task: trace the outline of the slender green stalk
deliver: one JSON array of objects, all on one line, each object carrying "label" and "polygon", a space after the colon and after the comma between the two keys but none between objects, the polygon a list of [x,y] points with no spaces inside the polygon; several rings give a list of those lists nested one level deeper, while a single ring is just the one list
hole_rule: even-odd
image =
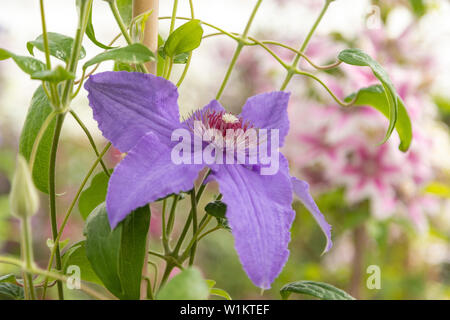
[{"label": "slender green stalk", "polygon": [[[45,12],[44,7],[43,0],[40,0],[41,26],[42,24],[42,33],[46,63],[46,67],[49,71],[51,68],[51,63],[49,46],[48,35],[46,24]],[[56,86],[57,85],[53,83],[49,83],[50,89],[51,91],[50,100],[55,107],[58,107],[59,104],[58,99],[58,94]],[[43,85],[45,88],[45,85],[43,81]]]},{"label": "slender green stalk", "polygon": [[170,25],[169,33],[170,35],[173,31],[175,26],[176,16],[178,5],[178,0],[174,0],[173,8],[172,13],[172,17]]},{"label": "slender green stalk", "polygon": [[167,223],[167,236],[169,239],[170,241],[170,236],[173,229],[174,222],[175,218],[175,213],[178,202],[180,198],[180,196],[178,195],[174,195],[171,209]]},{"label": "slender green stalk", "polygon": [[118,24],[120,30],[125,39],[128,44],[132,44],[133,41],[132,40],[128,32],[127,28],[124,23],[120,15],[120,13],[117,6],[117,1],[115,0],[111,1],[108,1],[109,4],[112,12],[117,24]]},{"label": "slender green stalk", "polygon": [[153,267],[155,272],[154,273],[154,281],[152,291],[152,293],[155,292],[156,288],[156,286],[158,278],[158,268],[157,264],[150,261],[148,261],[148,265],[149,264]]},{"label": "slender green stalk", "polygon": [[[230,33],[210,23],[203,21],[201,21],[201,24],[209,27],[216,30],[225,35],[237,41],[241,41],[245,43],[246,43],[245,39],[239,38],[241,37],[237,34]],[[160,20],[168,20],[172,18],[171,16],[162,16],[157,18]],[[183,17],[176,17],[176,19],[185,20],[189,21],[192,20],[193,20],[193,18]]]},{"label": "slender green stalk", "polygon": [[[55,180],[56,158],[59,140],[64,119],[65,115],[63,114],[58,114],[56,121],[55,131],[54,133],[51,150],[49,168],[49,193],[50,211],[51,223],[52,235],[54,243],[55,248],[56,260],[56,270],[61,271],[62,267],[61,256],[60,252],[59,243],[56,241],[58,233],[58,228],[56,214],[56,195]],[[60,300],[64,300],[63,287],[61,281],[57,281],[58,295]]]},{"label": "slender green stalk", "polygon": [[[113,1],[108,1],[109,4],[114,17],[124,38],[129,45],[133,43],[133,42],[129,33],[128,34],[128,29],[125,25],[122,19],[119,11],[117,5],[117,1],[115,0],[111,0]],[[138,64],[139,68],[141,68],[144,73],[148,73],[148,71],[144,64]]]},{"label": "slender green stalk", "polygon": [[[56,264],[57,270],[61,271],[62,266],[59,245],[58,241],[56,241],[58,234],[58,228],[56,218],[56,188],[55,183],[56,157],[60,135],[65,116],[65,113],[59,113],[56,118],[56,124],[51,149],[49,169],[49,196],[52,233],[55,248]],[[83,37],[86,29],[89,13],[92,6],[92,0],[81,1],[79,21],[73,47],[67,68],[70,72],[75,73],[77,68],[79,56],[81,51]],[[69,104],[74,81],[72,79],[66,81],[63,91],[62,100],[63,108],[66,108]],[[64,299],[62,281],[57,281],[58,295],[59,299]]]},{"label": "slender green stalk", "polygon": [[193,236],[194,242],[192,245],[191,254],[190,252],[189,267],[193,264],[196,251],[197,241],[196,236],[198,228],[197,221],[197,215],[198,217],[197,209],[197,205],[195,189],[194,187],[191,192],[191,199],[192,217],[193,229],[192,227],[193,232]]},{"label": "slender green stalk", "polygon": [[168,279],[168,276],[169,278],[171,272],[175,266],[175,265],[172,264],[167,262],[166,265],[166,267],[160,283],[159,286],[160,290],[162,288]]},{"label": "slender green stalk", "polygon": [[322,9],[302,44],[299,50],[299,53],[295,56],[291,65],[292,69],[289,69],[280,89],[280,90],[284,90],[285,89],[295,73],[293,69],[295,70],[299,62],[302,55],[306,49],[314,33],[326,12],[330,4],[330,3],[335,0],[325,0],[325,3]]},{"label": "slender green stalk", "polygon": [[240,54],[245,44],[242,39],[244,39],[245,40],[246,39],[252,23],[259,7],[262,2],[262,0],[258,0],[251,14],[246,26],[242,35],[242,38],[238,43],[238,44],[224,78],[218,92],[216,96],[216,100],[219,100],[225,88],[228,81],[237,61]]},{"label": "slender green stalk", "polygon": [[[24,263],[27,269],[32,269],[34,265],[33,251],[32,244],[31,225],[30,227],[31,221],[31,217],[24,217],[21,220],[22,229],[21,227],[22,243],[22,252],[24,260]],[[27,287],[24,289],[28,291],[31,300],[36,300],[35,290],[33,285],[33,281],[32,274],[26,271],[26,279]]]},{"label": "slender green stalk", "polygon": [[[69,218],[87,182],[93,173],[98,164],[101,160],[105,153],[110,149],[111,143],[109,142],[104,148],[95,161],[92,165],[82,182],[66,213],[54,243],[59,243]],[[52,249],[47,269],[49,272],[53,263],[54,258],[56,254],[57,246],[56,248],[56,244]],[[45,299],[48,280],[49,279],[45,279],[44,284],[43,299]]]},{"label": "slender green stalk", "polygon": [[44,8],[43,0],[40,0],[40,10],[41,16],[42,32],[45,56],[47,69],[51,70],[51,62],[49,48],[48,35],[46,25],[45,11]]},{"label": "slender green stalk", "polygon": [[166,217],[167,199],[164,199],[163,202],[162,212],[161,216],[162,222],[161,220],[162,236],[162,243],[166,254],[170,251],[168,243],[168,241],[166,233]]},{"label": "slender green stalk", "polygon": [[[70,113],[82,129],[86,135],[91,145],[91,146],[95,153],[97,157],[100,157],[100,154],[97,148],[93,138],[91,134],[87,128],[79,117],[75,112],[76,111],[71,110]],[[100,163],[105,173],[109,178],[110,174],[110,173],[105,164],[102,158],[100,158]]]},{"label": "slender green stalk", "polygon": [[183,262],[189,255],[191,260],[192,259],[192,249],[196,244],[201,233],[211,220],[213,216],[209,215],[208,214],[203,225],[199,227],[197,231],[193,237],[191,239],[184,252],[180,257],[180,262]]},{"label": "slender green stalk", "polygon": [[[59,274],[54,272],[43,270],[35,266],[28,268],[21,260],[14,258],[10,257],[0,256],[0,263],[5,263],[15,265],[19,267],[24,271],[28,273],[34,274],[38,274],[44,276],[48,278],[56,279],[59,281],[67,281],[68,277]],[[81,290],[95,298],[102,300],[108,300],[111,298],[106,297],[85,285],[81,282]]]},{"label": "slender green stalk", "polygon": [[[82,42],[86,29],[89,15],[92,5],[92,0],[84,0],[80,2],[80,12],[78,25],[70,58],[67,66],[67,70],[75,74],[77,69],[78,63],[79,58],[82,46]],[[71,99],[74,82],[75,80],[71,79],[66,81],[62,94],[61,101],[64,108],[69,104],[69,100]]]}]

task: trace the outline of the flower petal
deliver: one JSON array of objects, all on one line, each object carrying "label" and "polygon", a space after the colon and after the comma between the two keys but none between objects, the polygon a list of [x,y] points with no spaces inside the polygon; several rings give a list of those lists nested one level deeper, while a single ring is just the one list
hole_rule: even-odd
[{"label": "flower petal", "polygon": [[176,86],[163,78],[148,74],[125,72],[105,72],[90,76],[85,85],[88,95],[89,103],[93,110],[94,117],[98,124],[104,136],[113,143],[116,148],[123,152],[130,150],[144,135],[150,131],[154,132],[161,139],[169,139],[173,129],[179,127],[179,111],[177,102],[178,94]]},{"label": "flower petal", "polygon": [[212,173],[213,177],[219,184],[220,191],[223,195],[223,200],[227,205],[226,215],[235,240],[235,247],[239,256],[244,269],[255,285],[264,289],[270,288],[271,284],[281,271],[289,256],[288,244],[290,240],[290,228],[295,215],[291,207],[292,199],[292,187],[286,170],[281,170],[275,175],[262,175],[241,165],[221,165],[218,171]]},{"label": "flower petal", "polygon": [[164,197],[170,194],[189,190],[194,186],[194,182],[203,166],[191,164],[187,165],[183,164],[177,165],[171,161],[171,147],[161,142],[156,135],[152,133],[148,133],[130,150],[128,154],[119,164],[114,171],[109,182],[106,204],[109,219],[112,229],[133,210],[148,203]]},{"label": "flower petal", "polygon": [[267,129],[279,129],[280,147],[281,147],[289,130],[289,122],[287,110],[290,94],[282,91],[276,91],[278,92],[273,92],[256,95],[248,99],[243,108],[241,115],[244,119],[248,121],[258,128]]},{"label": "flower petal", "polygon": [[309,186],[307,182],[298,179],[294,177],[291,178],[292,185],[294,192],[298,197],[303,204],[313,216],[325,235],[327,240],[327,242],[323,253],[329,251],[332,246],[331,233],[331,225],[328,224],[324,216],[320,211],[309,192]]}]

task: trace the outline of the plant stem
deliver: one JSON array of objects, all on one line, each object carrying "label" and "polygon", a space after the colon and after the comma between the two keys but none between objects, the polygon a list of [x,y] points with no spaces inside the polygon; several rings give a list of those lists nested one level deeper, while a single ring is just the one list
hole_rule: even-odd
[{"label": "plant stem", "polygon": [[[127,28],[124,23],[122,19],[119,11],[117,5],[117,1],[115,0],[113,1],[108,1],[112,12],[121,32],[125,39],[130,46],[133,42]],[[138,67],[142,68],[143,73],[148,73],[148,71],[145,65],[144,64],[139,64]]]},{"label": "plant stem", "polygon": [[108,1],[112,12],[117,24],[118,24],[120,30],[126,41],[129,45],[133,43],[133,42],[123,21],[120,15],[120,13],[117,6],[117,1],[115,0],[113,1]]},{"label": "plant stem", "polygon": [[78,116],[72,109],[70,113],[76,121],[80,126],[86,135],[91,145],[91,146],[95,153],[98,159],[100,156],[100,163],[105,173],[109,178],[110,174],[110,173],[100,155],[93,138],[89,131],[82,121]]},{"label": "plant stem", "polygon": [[[67,68],[69,72],[76,73],[79,58],[82,46],[82,41],[86,30],[89,14],[92,7],[92,0],[82,0],[80,6],[80,13],[78,25],[71,54]],[[63,91],[61,101],[63,107],[67,107],[71,98],[74,82],[73,78],[66,81]]]},{"label": "plant stem", "polygon": [[[65,115],[63,114],[58,114],[56,118],[56,124],[52,144],[50,157],[49,172],[49,193],[50,211],[52,234],[53,239],[55,248],[56,260],[56,269],[61,272],[62,265],[59,244],[56,240],[58,233],[58,227],[56,217],[56,200],[55,179],[56,157],[60,135]],[[59,299],[63,300],[64,298],[62,282],[57,280],[58,295]]]},{"label": "plant stem", "polygon": [[326,12],[330,4],[330,3],[335,0],[325,0],[325,3],[321,11],[315,21],[313,25],[302,44],[299,50],[299,52],[294,58],[291,67],[291,69],[289,69],[287,74],[280,89],[280,90],[284,90],[285,89],[295,73],[292,69],[296,70],[295,69],[299,62],[302,55],[306,49],[308,44],[312,37],[315,31]]},{"label": "plant stem", "polygon": [[[31,224],[31,217],[26,217],[21,219],[22,229],[21,228],[22,240],[22,252],[25,265],[27,269],[32,269],[34,264],[32,243]],[[35,290],[34,288],[32,274],[26,271],[26,278],[27,288],[24,289],[28,290],[30,299],[35,301],[36,297]]]},{"label": "plant stem", "polygon": [[45,13],[44,8],[43,0],[40,0],[40,7],[41,19],[42,29],[42,33],[44,48],[46,63],[47,69],[51,70],[51,63],[49,50],[48,37],[46,25]]},{"label": "plant stem", "polygon": [[195,238],[197,233],[198,226],[197,223],[197,214],[198,216],[197,209],[197,205],[195,189],[194,187],[191,192],[191,203],[193,222],[193,229],[192,227],[193,233],[193,237],[194,241],[192,245],[191,254],[190,252],[189,266],[193,265],[195,255],[196,251],[197,241]]},{"label": "plant stem", "polygon": [[239,41],[231,61],[225,76],[223,80],[219,90],[216,96],[216,100],[219,100],[224,90],[232,72],[239,56],[245,44],[244,40],[246,39],[252,23],[259,7],[262,2],[262,0],[258,0],[251,14],[243,33],[241,38]]},{"label": "plant stem", "polygon": [[169,35],[173,32],[175,24],[177,10],[178,4],[178,0],[174,0],[171,23],[170,24]]},{"label": "plant stem", "polygon": [[167,225],[167,236],[169,239],[170,241],[170,236],[173,229],[174,222],[175,218],[175,213],[178,202],[180,197],[178,196],[180,195],[174,195],[171,209],[168,220]]},{"label": "plant stem", "polygon": [[[101,159],[110,147],[111,143],[109,142],[101,152],[98,157],[89,170],[82,182],[78,190],[67,211],[60,228],[55,243],[59,243],[69,218],[79,198],[84,187],[97,166]],[[50,272],[56,252],[56,246],[53,246],[48,265],[47,270]],[[47,279],[45,279],[44,283],[43,298],[45,300],[47,285]]]},{"label": "plant stem", "polygon": [[162,238],[162,242],[164,249],[165,254],[169,253],[170,249],[168,243],[168,241],[166,233],[166,221],[165,216],[166,218],[167,199],[164,199],[163,202],[162,212],[161,216],[162,222],[161,220]]},{"label": "plant stem", "polygon": [[[15,265],[19,267],[24,271],[33,274],[38,274],[50,278],[56,279],[59,281],[67,281],[68,277],[59,274],[54,272],[43,270],[37,267],[28,268],[23,262],[15,258],[10,257],[0,256],[0,263],[5,263]],[[103,300],[111,300],[108,298],[81,283],[81,287],[80,289],[95,298]]]}]

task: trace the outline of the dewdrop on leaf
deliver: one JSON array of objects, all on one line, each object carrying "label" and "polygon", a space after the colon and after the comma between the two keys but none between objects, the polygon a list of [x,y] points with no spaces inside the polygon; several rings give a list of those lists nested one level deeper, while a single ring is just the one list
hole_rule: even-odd
[{"label": "dewdrop on leaf", "polygon": [[12,183],[11,191],[9,197],[11,211],[14,216],[21,218],[29,217],[35,214],[39,207],[39,197],[32,179],[31,173],[27,162],[22,155],[18,155],[16,167]]}]

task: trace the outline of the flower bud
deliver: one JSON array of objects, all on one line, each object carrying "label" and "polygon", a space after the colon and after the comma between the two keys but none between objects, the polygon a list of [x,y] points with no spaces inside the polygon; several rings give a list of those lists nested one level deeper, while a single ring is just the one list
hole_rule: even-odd
[{"label": "flower bud", "polygon": [[11,190],[9,197],[11,211],[14,216],[21,218],[30,217],[36,213],[39,207],[39,196],[32,179],[31,173],[27,162],[22,155],[18,155],[17,160],[16,168],[12,183]]}]

